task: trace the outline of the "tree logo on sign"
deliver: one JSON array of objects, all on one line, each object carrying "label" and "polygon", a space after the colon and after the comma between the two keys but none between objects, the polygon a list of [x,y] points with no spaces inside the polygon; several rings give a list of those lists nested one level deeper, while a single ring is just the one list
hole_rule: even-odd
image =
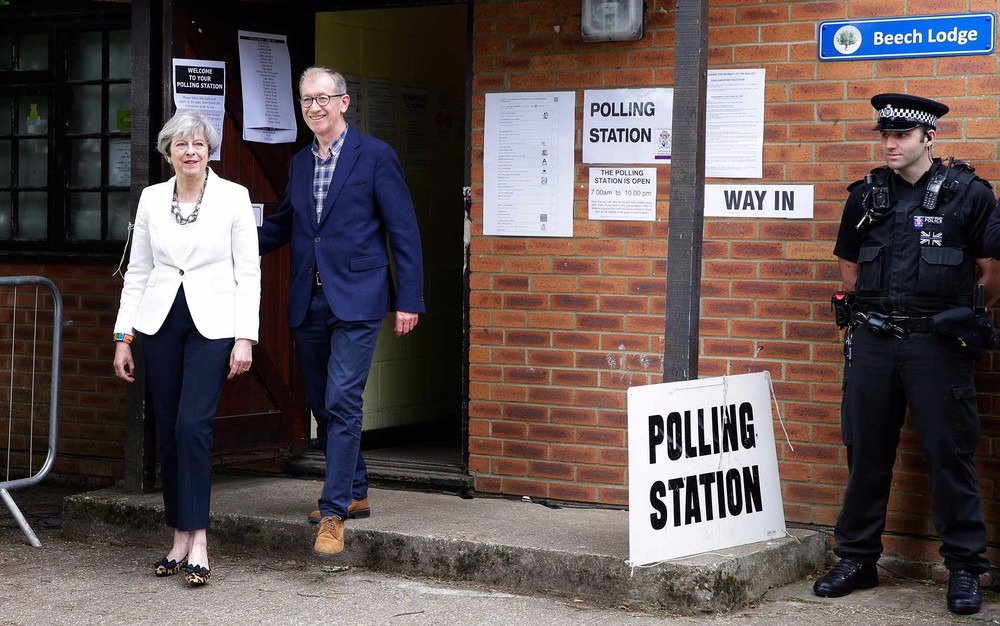
[{"label": "tree logo on sign", "polygon": [[850,25],[846,25],[837,30],[834,36],[834,43],[843,50],[840,51],[846,55],[853,54],[862,45],[862,36],[859,30],[854,26]]}]

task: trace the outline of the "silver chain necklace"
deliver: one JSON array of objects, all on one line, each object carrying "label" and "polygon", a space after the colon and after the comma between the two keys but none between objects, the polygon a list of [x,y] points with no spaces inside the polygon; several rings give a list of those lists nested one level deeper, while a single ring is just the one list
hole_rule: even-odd
[{"label": "silver chain necklace", "polygon": [[173,191],[173,195],[171,203],[171,211],[177,223],[182,226],[197,221],[200,206],[207,186],[208,174],[210,170],[206,170],[205,179],[198,199],[195,205],[193,212],[186,218],[181,215],[177,191],[176,178]]}]

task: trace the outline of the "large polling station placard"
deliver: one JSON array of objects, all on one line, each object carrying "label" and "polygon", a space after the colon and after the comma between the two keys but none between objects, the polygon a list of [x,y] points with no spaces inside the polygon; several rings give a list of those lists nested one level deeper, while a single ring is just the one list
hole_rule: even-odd
[{"label": "large polling station placard", "polygon": [[723,548],[784,537],[785,528],[772,423],[769,372],[755,373],[628,388],[629,526],[630,564],[642,565]]},{"label": "large polling station placard", "polygon": [[636,89],[602,89],[585,91],[583,117],[583,163],[595,163],[669,164],[671,160],[672,144],[671,136],[673,88],[640,88]]}]

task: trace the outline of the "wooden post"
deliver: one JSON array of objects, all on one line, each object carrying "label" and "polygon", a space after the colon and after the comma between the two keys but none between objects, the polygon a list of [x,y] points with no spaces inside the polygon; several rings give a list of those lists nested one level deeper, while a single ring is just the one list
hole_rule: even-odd
[{"label": "wooden post", "polygon": [[677,0],[673,110],[673,151],[672,155],[667,270],[664,362],[664,383],[697,378],[699,348],[700,287],[702,260],[705,154],[706,99],[708,40],[708,0]]},{"label": "wooden post", "polygon": [[[161,92],[162,88],[150,89],[154,85],[163,85],[162,58],[164,54],[164,16],[169,14],[170,0],[133,0],[131,4],[131,65],[132,93],[131,162],[130,221],[134,224],[136,208],[141,191],[150,184],[151,174],[158,181],[160,157],[156,151],[151,149],[160,126],[162,103],[160,97],[150,97]],[[124,489],[132,491],[150,491],[155,481],[155,423],[152,415],[148,413],[145,401],[145,370],[141,343],[137,341],[133,346],[133,354],[136,364],[136,380],[126,389]]]}]

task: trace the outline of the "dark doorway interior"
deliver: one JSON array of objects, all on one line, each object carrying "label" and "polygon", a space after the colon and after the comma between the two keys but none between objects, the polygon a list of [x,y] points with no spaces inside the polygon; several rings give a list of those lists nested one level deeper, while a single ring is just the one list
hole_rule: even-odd
[{"label": "dark doorway interior", "polygon": [[[362,441],[371,479],[377,482],[418,484],[438,488],[467,490],[473,484],[468,476],[464,411],[465,246],[466,116],[468,85],[468,6],[465,2],[429,6],[369,3],[364,10],[329,10],[316,13],[315,62],[344,74],[352,100],[348,123],[391,144],[401,160],[417,211],[423,244],[427,313],[421,317],[417,332],[400,339],[392,335],[392,312],[383,327],[365,395],[365,428]],[[311,451],[291,465],[296,472],[322,476],[323,462],[321,454]]]}]

